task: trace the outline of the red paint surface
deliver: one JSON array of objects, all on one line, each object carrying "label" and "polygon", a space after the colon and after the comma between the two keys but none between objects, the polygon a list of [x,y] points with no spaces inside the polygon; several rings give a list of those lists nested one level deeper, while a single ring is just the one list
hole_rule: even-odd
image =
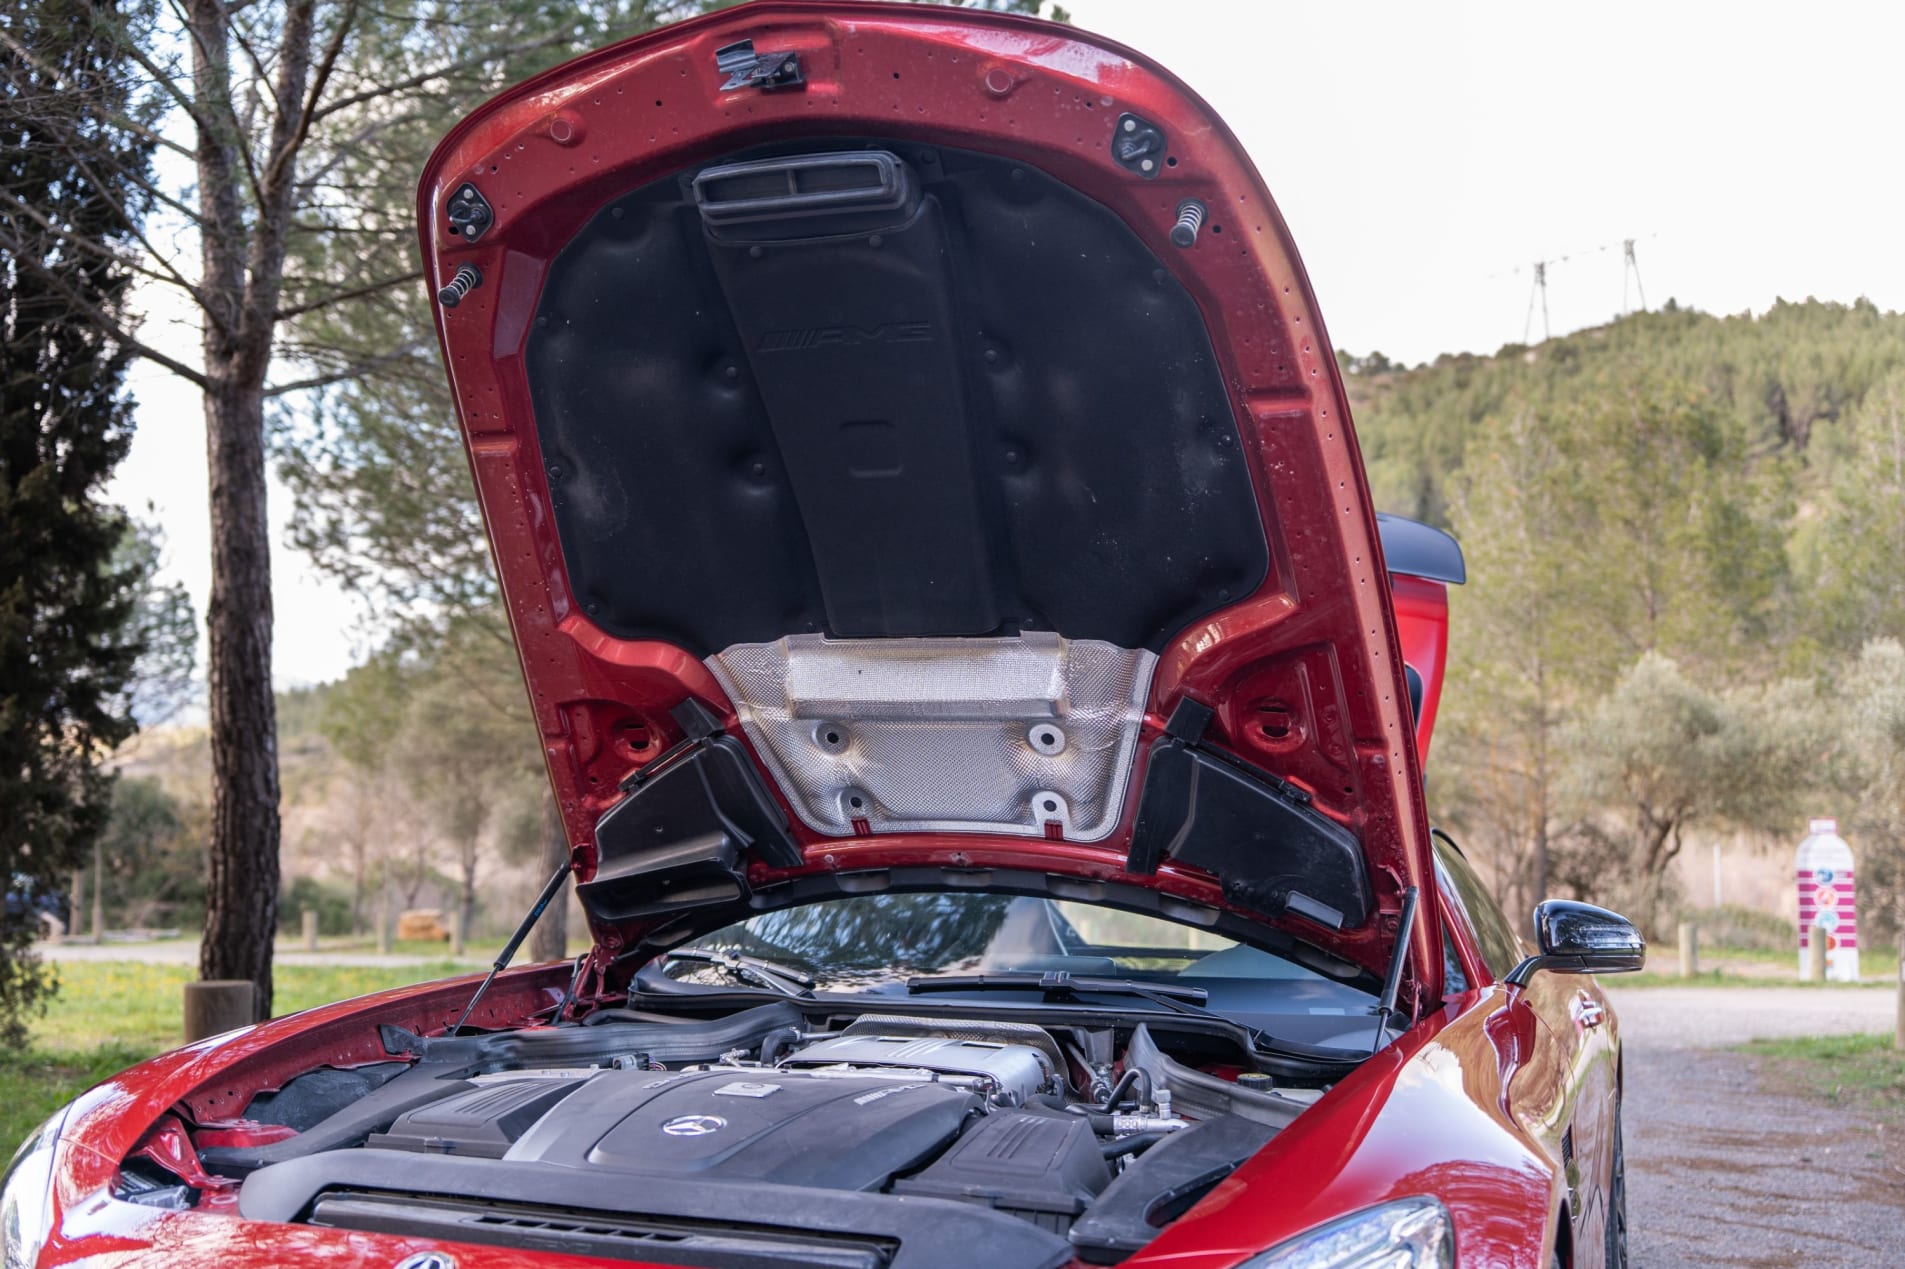
[{"label": "red paint surface", "polygon": [[[1312,791],[1319,805],[1364,836],[1383,909],[1394,911],[1403,885],[1421,885],[1424,901],[1411,961],[1421,1018],[1128,1263],[1132,1268],[1224,1269],[1310,1227],[1391,1197],[1432,1193],[1452,1210],[1461,1264],[1546,1267],[1564,1202],[1576,1194],[1575,1264],[1595,1265],[1618,1055],[1615,1026],[1581,1026],[1581,997],[1604,1003],[1590,981],[1539,975],[1526,991],[1485,985],[1440,1004],[1443,919],[1471,983],[1491,981],[1457,912],[1440,904],[1428,853],[1418,757],[1432,731],[1447,637],[1446,596],[1436,584],[1398,578],[1393,610],[1335,362],[1288,232],[1238,144],[1186,88],[1138,55],[1072,30],[1009,17],[871,5],[777,3],[731,10],[593,55],[503,95],[456,131],[435,158],[421,195],[427,224],[456,180],[478,176],[500,219],[474,247],[425,234],[432,275],[475,260],[487,280],[442,326],[460,411],[562,811],[584,876],[593,869],[592,827],[622,776],[676,738],[665,710],[687,695],[724,703],[705,667],[675,647],[611,639],[577,614],[563,573],[529,411],[521,348],[546,260],[602,202],[655,175],[793,131],[897,135],[1011,154],[1042,166],[1116,210],[1181,274],[1218,339],[1274,555],[1263,590],[1187,631],[1161,658],[1146,733],[1188,692],[1217,704],[1219,740]],[[121,1162],[139,1150],[189,1172],[197,1162],[170,1119],[233,1133],[251,1097],[311,1068],[388,1060],[377,1025],[438,1032],[462,1010],[475,977],[331,1005],[169,1053],[106,1082],[74,1102],[55,1162],[55,1234],[42,1263],[237,1268],[288,1264],[389,1266],[437,1241],[243,1221],[215,1182],[198,1209],[170,1214],[113,1200],[108,1192]],[[1123,878],[1123,832],[1106,845],[948,834],[820,839],[802,829],[807,871],[876,869],[927,860],[970,869],[1025,867],[1126,881],[1219,905],[1215,881],[1168,864],[1154,877]],[[717,94],[713,49],[740,38],[801,53],[809,87],[788,95]],[[1112,119],[1129,109],[1164,126],[1180,163],[1156,182],[1137,182],[1102,158]],[[570,966],[556,963],[502,974],[473,1022],[519,1026],[558,1000]],[[1225,230],[1180,253],[1165,244],[1178,200],[1201,196]],[[455,1245],[461,1269],[628,1263]],[[1376,967],[1388,953],[1382,920],[1333,940],[1337,950]],[[1404,653],[1424,676],[1425,706],[1413,739],[1400,667]],[[1576,1189],[1560,1167],[1560,1134],[1575,1126]]]},{"label": "red paint surface", "polygon": [[1426,764],[1446,668],[1449,633],[1448,587],[1442,582],[1405,575],[1393,575],[1391,581],[1402,656],[1406,664],[1415,668],[1423,680],[1422,706],[1415,724],[1420,759]]},{"label": "red paint surface", "polygon": [[[1573,1105],[1570,1086],[1612,1068],[1612,1038],[1553,1029],[1554,1009],[1585,990],[1602,999],[1587,981],[1543,976],[1527,991],[1490,986],[1453,999],[1348,1078],[1127,1264],[1134,1268],[1221,1269],[1337,1216],[1391,1198],[1428,1193],[1444,1200],[1455,1221],[1460,1263],[1543,1268],[1566,1190],[1559,1164],[1559,1136]],[[247,1221],[234,1215],[229,1194],[214,1193],[196,1210],[171,1214],[120,1202],[107,1193],[122,1158],[171,1132],[166,1107],[264,1087],[326,1059],[313,1037],[375,1034],[376,1023],[439,1019],[475,985],[468,978],[451,985],[428,984],[315,1010],[167,1054],[108,1081],[76,1101],[56,1166],[57,1232],[41,1264],[155,1265],[233,1269],[287,1264],[388,1266],[414,1252],[445,1247],[440,1241]],[[493,991],[503,1012],[526,1012],[550,1002],[568,967],[550,964],[502,975]],[[462,1269],[523,1269],[535,1265],[631,1263],[451,1244]],[[1575,1113],[1577,1155],[1592,1161],[1598,1147],[1584,1139]],[[1577,1254],[1578,1265],[1595,1264],[1594,1247]],[[180,1142],[169,1139],[160,1153],[180,1154]]]},{"label": "red paint surface", "polygon": [[[600,207],[633,187],[751,145],[800,135],[886,136],[991,152],[1041,167],[1119,214],[1188,288],[1203,312],[1230,387],[1273,560],[1261,589],[1183,632],[1161,655],[1148,712],[1159,720],[1187,693],[1219,707],[1216,741],[1311,792],[1317,806],[1363,839],[1381,912],[1397,912],[1403,887],[1429,879],[1426,818],[1392,611],[1360,458],[1333,352],[1292,240],[1267,190],[1237,141],[1194,93],[1139,54],[1077,30],[1004,15],[906,6],[780,2],[740,6],[596,52],[506,92],[463,121],[432,156],[419,193],[422,247],[433,280],[474,262],[486,283],[438,321],[478,489],[567,831],[584,878],[594,870],[594,823],[618,797],[617,782],[678,737],[667,710],[688,695],[729,708],[706,668],[678,648],[610,637],[581,615],[566,579],[535,431],[522,351],[549,261]],[[907,852],[914,863],[1024,847],[980,836],[884,835],[865,841],[827,840],[796,823],[812,871],[853,855]],[[764,51],[797,51],[808,82],[802,91],[720,93],[714,50],[742,38]],[[1107,157],[1115,119],[1130,110],[1161,126],[1177,162],[1154,181],[1139,180]],[[1361,928],[1332,934],[1292,917],[1290,931],[1381,973],[1393,936],[1382,915]],[[463,179],[475,181],[496,209],[496,223],[474,244],[450,235],[440,209]],[[1101,876],[1121,869],[1130,831],[1132,806],[1110,839],[1049,865]],[[1168,244],[1180,200],[1203,198],[1212,215],[1194,250]],[[1427,1000],[1440,994],[1430,909],[1413,960]],[[1297,729],[1275,737],[1252,721],[1281,703]],[[611,742],[616,734],[646,737],[641,750]]]}]

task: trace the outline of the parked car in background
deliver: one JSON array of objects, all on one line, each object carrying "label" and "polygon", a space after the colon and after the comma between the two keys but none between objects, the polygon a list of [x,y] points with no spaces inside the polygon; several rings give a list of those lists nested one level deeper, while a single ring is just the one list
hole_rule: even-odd
[{"label": "parked car in background", "polygon": [[14,873],[5,895],[5,913],[10,928],[24,922],[31,922],[38,931],[49,934],[54,929],[63,934],[71,929],[71,898],[63,891],[48,886],[28,874]]},{"label": "parked car in background", "polygon": [[75,1100],[20,1150],[2,1198],[8,1263],[789,1266],[863,1269],[1624,1265],[1619,1031],[1591,973],[1639,968],[1641,940],[1621,917],[1579,904],[1542,904],[1529,947],[1431,817],[1423,785],[1462,555],[1446,534],[1374,514],[1332,349],[1291,238],[1255,168],[1211,109],[1145,56],[1074,29],[991,12],[838,2],[741,4],[552,69],[476,110],[441,143],[419,190],[422,245],[475,479],[594,941],[584,957],[346,1001],[192,1045],[133,1069]]}]

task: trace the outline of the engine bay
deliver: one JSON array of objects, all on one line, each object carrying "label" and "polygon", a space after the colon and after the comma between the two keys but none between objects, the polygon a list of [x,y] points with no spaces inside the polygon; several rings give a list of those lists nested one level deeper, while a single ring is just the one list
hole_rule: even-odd
[{"label": "engine bay", "polygon": [[[715,1269],[764,1269],[770,1265],[922,1269],[990,1260],[1004,1267],[1119,1262],[1140,1249],[1324,1093],[1323,1081],[1267,1075],[1216,1036],[1173,1027],[1170,1015],[1031,1022],[950,1013],[827,1015],[789,999],[707,1020],[611,1007],[580,1021],[475,1034],[424,1036],[386,1025],[380,1037],[391,1060],[350,1068],[319,1067],[253,1096],[242,1117],[193,1132],[202,1172],[230,1186],[237,1213],[250,1218]],[[126,1166],[120,1198],[169,1208],[197,1203],[200,1194],[144,1157]]]}]

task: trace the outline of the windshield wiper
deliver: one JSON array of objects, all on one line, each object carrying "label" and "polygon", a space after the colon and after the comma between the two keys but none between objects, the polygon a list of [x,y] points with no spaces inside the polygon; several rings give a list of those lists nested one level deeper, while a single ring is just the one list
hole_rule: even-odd
[{"label": "windshield wiper", "polygon": [[1202,1007],[1209,998],[1204,988],[1102,977],[1074,975],[1065,970],[1052,971],[1021,971],[909,978],[906,983],[908,993],[972,990],[1036,991],[1074,995],[1086,992],[1140,997],[1177,1012],[1209,1013]]},{"label": "windshield wiper", "polygon": [[1172,1012],[1214,1020],[1239,1031],[1252,1051],[1292,1057],[1302,1061],[1361,1062],[1361,1057],[1336,1058],[1334,1050],[1283,1042],[1250,1025],[1205,1007],[1209,992],[1202,988],[1178,984],[1073,975],[1066,971],[1007,971],[999,973],[908,978],[906,985],[909,994],[971,990],[1038,991],[1075,997],[1081,993],[1125,995],[1144,999]]},{"label": "windshield wiper", "polygon": [[790,996],[810,994],[818,981],[789,966],[743,954],[689,947],[673,949],[662,954],[662,959],[685,959],[713,964],[743,978]]}]

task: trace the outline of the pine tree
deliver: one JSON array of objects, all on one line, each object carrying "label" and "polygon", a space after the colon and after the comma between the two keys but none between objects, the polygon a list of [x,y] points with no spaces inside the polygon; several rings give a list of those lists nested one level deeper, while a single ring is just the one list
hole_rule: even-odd
[{"label": "pine tree", "polygon": [[0,95],[0,452],[0,864],[8,889],[0,936],[0,1044],[22,1044],[24,1018],[53,986],[30,950],[41,905],[89,851],[109,809],[111,781],[101,759],[134,729],[126,692],[141,650],[132,627],[143,570],[115,559],[130,529],[123,513],[103,500],[103,485],[129,446],[132,419],[122,384],[130,353],[86,314],[121,311],[132,274],[108,247],[133,232],[126,188],[100,179],[141,170],[151,146],[134,132],[93,129],[93,152],[45,143],[47,108],[67,112],[55,125],[64,133],[87,112],[118,114],[126,104],[96,18],[108,0],[45,0],[0,17],[0,70],[7,83],[60,83],[64,96]]},{"label": "pine tree", "polygon": [[[481,87],[477,100],[514,79],[501,72],[540,49],[570,46],[588,24],[576,20],[531,34],[519,19],[537,13],[575,17],[563,0],[401,0],[373,5],[357,0],[181,0],[161,7],[155,0],[61,0],[38,11],[111,35],[131,96],[102,108],[73,108],[81,93],[53,71],[31,77],[1,65],[0,89],[44,131],[44,145],[72,158],[95,153],[105,132],[152,142],[168,159],[155,168],[120,164],[109,174],[164,210],[168,232],[138,237],[132,264],[143,282],[170,288],[201,326],[199,351],[178,355],[139,338],[132,323],[73,292],[65,297],[120,345],[198,388],[204,407],[209,472],[212,570],[205,657],[212,786],[206,917],[198,970],[204,979],[250,979],[259,1016],[269,1016],[280,872],[280,786],[272,673],[271,531],[266,510],[266,418],[295,411],[315,393],[404,363],[408,348],[341,346],[323,334],[321,320],[391,295],[419,289],[412,212],[397,225],[381,198],[400,171],[386,161],[408,154],[401,181],[413,181],[419,152],[401,145],[448,102]],[[694,7],[692,0],[625,0],[638,30],[655,15]],[[62,229],[60,239],[82,254],[119,254],[97,238]],[[0,208],[31,218],[32,203],[0,187]],[[15,256],[21,269],[38,268],[39,253],[30,247]]]}]

